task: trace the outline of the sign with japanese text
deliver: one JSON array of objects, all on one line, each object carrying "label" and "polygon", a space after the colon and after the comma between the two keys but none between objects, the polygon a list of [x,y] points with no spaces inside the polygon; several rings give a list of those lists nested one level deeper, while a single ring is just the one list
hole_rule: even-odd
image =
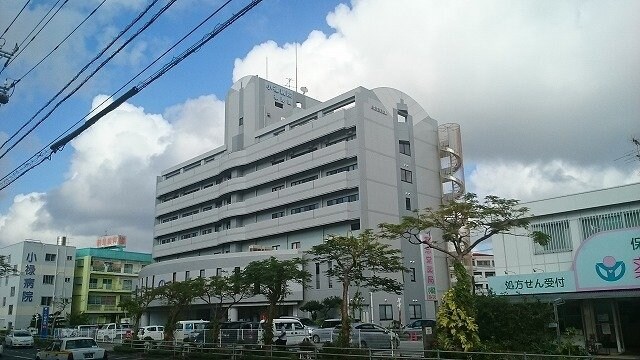
[{"label": "sign with japanese text", "polygon": [[22,291],[21,302],[33,302],[35,279],[36,271],[37,254],[34,252],[30,252],[26,255],[25,276],[23,279]]},{"label": "sign with japanese text", "polygon": [[97,247],[126,247],[126,236],[122,235],[109,235],[107,236],[102,236],[97,239]]},{"label": "sign with japanese text", "polygon": [[44,306],[42,312],[41,326],[40,333],[42,339],[46,338],[48,334],[48,326],[49,310],[49,306]]},{"label": "sign with japanese text", "polygon": [[420,234],[421,241],[422,261],[423,271],[425,282],[425,300],[430,301],[437,301],[438,299],[436,283],[436,279],[434,258],[433,249],[427,245],[431,241],[431,237],[430,233]]},{"label": "sign with japanese text", "polygon": [[566,271],[562,272],[547,272],[516,275],[500,276],[488,277],[489,288],[498,295],[518,295],[537,294],[552,293],[575,292],[575,286],[574,275],[572,271]]}]

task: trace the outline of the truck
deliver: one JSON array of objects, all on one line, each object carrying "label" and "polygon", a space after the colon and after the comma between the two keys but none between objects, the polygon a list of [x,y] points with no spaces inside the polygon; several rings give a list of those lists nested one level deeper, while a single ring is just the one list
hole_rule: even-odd
[{"label": "truck", "polygon": [[112,323],[108,323],[106,324],[102,324],[98,329],[96,333],[96,340],[101,341],[109,342],[117,339],[121,340],[131,338],[133,334],[132,328],[130,324]]}]

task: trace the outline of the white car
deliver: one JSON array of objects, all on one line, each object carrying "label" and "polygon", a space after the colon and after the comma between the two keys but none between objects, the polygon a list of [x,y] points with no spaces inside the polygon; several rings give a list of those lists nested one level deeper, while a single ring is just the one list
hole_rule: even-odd
[{"label": "white car", "polygon": [[153,325],[151,326],[144,326],[139,329],[137,334],[139,339],[148,340],[148,338],[159,341],[164,339],[164,326],[159,326]]},{"label": "white car", "polygon": [[11,330],[5,337],[5,344],[7,348],[16,347],[33,347],[34,343],[34,339],[31,333],[27,330]]},{"label": "white car", "polygon": [[55,340],[46,349],[38,351],[35,358],[37,360],[68,360],[91,359],[96,359],[107,360],[107,353],[105,349],[99,347],[94,339],[86,337],[74,337]]},{"label": "white car", "polygon": [[127,324],[113,323],[108,323],[100,326],[96,333],[97,340],[109,342],[115,339],[126,339],[131,338],[132,334],[132,330],[131,325]]}]

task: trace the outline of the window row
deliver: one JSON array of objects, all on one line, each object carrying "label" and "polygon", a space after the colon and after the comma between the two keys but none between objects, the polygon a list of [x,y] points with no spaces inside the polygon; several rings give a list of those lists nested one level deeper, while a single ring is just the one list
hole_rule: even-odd
[{"label": "window row", "polygon": [[[326,136],[315,143],[301,145],[293,149],[290,149],[280,154],[272,156],[270,160],[266,160],[269,167],[283,162],[306,154],[317,150],[321,148],[330,146],[337,143],[349,141],[356,138],[355,132],[355,128],[350,128],[338,134],[332,134]],[[164,202],[172,200],[182,196],[188,195],[200,190],[208,188],[216,184],[220,184],[231,179],[231,170],[225,170],[224,172],[199,184],[186,188],[181,189],[176,191],[162,196],[158,198],[159,202]],[[245,168],[250,169],[247,173],[265,168],[257,163],[244,165]],[[164,176],[165,180],[166,179],[174,176],[180,174],[180,169]],[[238,168],[238,176],[242,176],[242,168]],[[264,159],[259,161],[265,162]]]}]

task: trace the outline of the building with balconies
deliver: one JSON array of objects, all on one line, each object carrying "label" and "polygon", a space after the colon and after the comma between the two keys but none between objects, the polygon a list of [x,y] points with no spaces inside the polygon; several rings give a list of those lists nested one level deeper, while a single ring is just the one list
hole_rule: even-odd
[{"label": "building with balconies", "polygon": [[84,313],[88,315],[91,324],[95,324],[119,321],[127,315],[118,307],[121,301],[131,296],[136,287],[138,274],[142,268],[152,262],[151,254],[127,251],[118,247],[109,248],[85,248],[76,250],[76,256],[73,289],[72,314]]},{"label": "building with balconies", "polygon": [[[163,171],[157,179],[153,249],[154,262],[140,272],[140,287],[155,287],[168,282],[228,273],[253,261],[273,256],[284,259],[300,256],[330,234],[349,234],[368,228],[375,229],[381,222],[396,222],[416,209],[437,206],[446,198],[459,195],[463,190],[463,184],[457,176],[461,168],[459,127],[454,124],[439,126],[414,99],[399,90],[388,88],[367,89],[359,87],[323,102],[255,76],[247,76],[233,84],[226,99],[225,120],[225,144]],[[384,323],[434,317],[438,296],[449,287],[446,262],[442,254],[422,252],[421,248],[399,239],[390,243],[402,252],[409,273],[392,275],[406,285],[402,296],[360,289],[364,295],[361,319]],[[298,308],[304,301],[340,295],[340,283],[324,275],[331,263],[310,263],[307,267],[313,278],[308,288],[295,287],[282,306],[283,314],[298,315]],[[263,298],[255,297],[244,301],[230,310],[228,319],[258,319],[266,304]],[[161,323],[165,320],[162,304],[154,303],[142,322]],[[209,318],[209,310],[196,301],[185,318]],[[432,237],[440,236],[433,230]]]}]

